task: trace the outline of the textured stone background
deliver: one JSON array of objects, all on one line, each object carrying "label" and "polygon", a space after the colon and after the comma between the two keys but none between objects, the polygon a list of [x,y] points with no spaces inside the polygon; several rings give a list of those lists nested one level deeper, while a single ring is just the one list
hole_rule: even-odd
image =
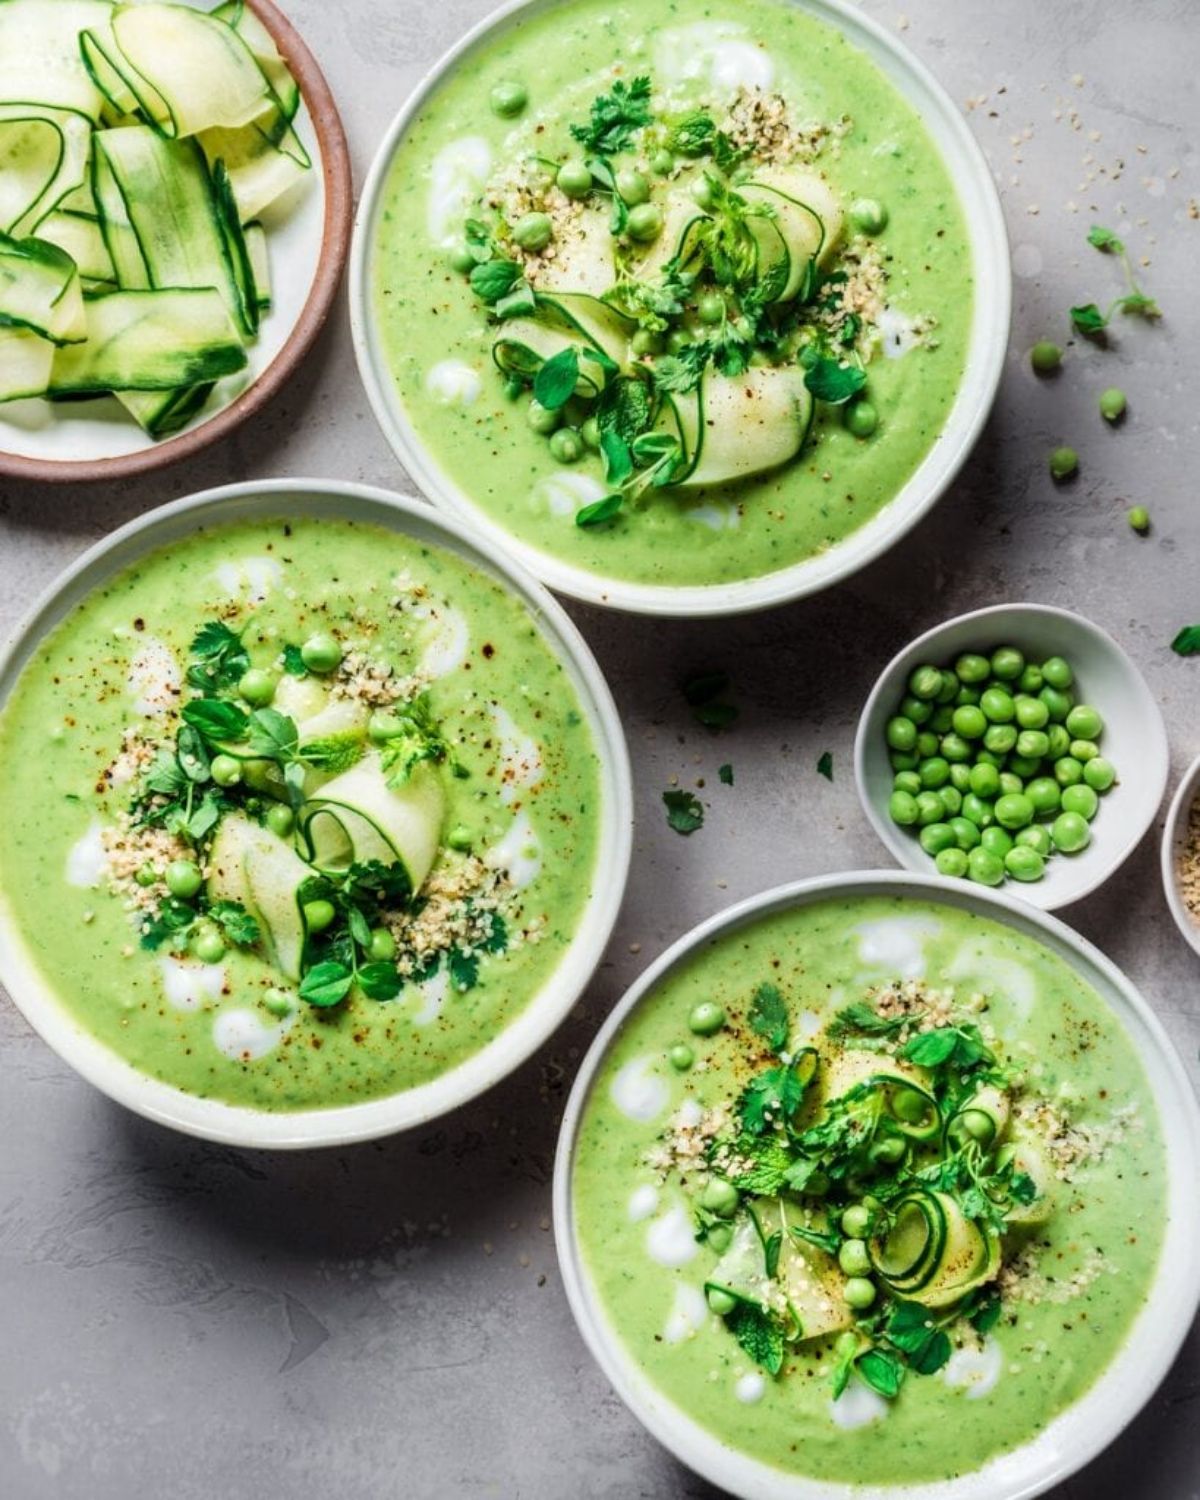
[{"label": "textured stone background", "polygon": [[[1025,597],[1078,608],[1121,638],[1147,674],[1168,716],[1176,776],[1200,747],[1200,664],[1173,657],[1167,645],[1179,625],[1200,617],[1194,353],[1200,342],[1195,283],[1200,227],[1187,205],[1200,191],[1195,73],[1200,10],[1183,0],[1115,6],[1104,0],[903,0],[870,0],[867,10],[903,36],[966,106],[1002,187],[1014,253],[1017,301],[1012,351],[993,421],[957,488],[897,552],[840,589],[795,607],[726,624],[659,624],[575,609],[617,694],[634,755],[639,811],[634,872],[619,932],[579,1014],[517,1078],[430,1131],[346,1152],[293,1157],[247,1155],[174,1137],[109,1104],[57,1061],[9,1004],[0,1005],[0,1494],[7,1500],[300,1500],[471,1497],[712,1497],[716,1493],[673,1462],[622,1408],[584,1350],[561,1293],[548,1226],[551,1158],[564,1092],[597,1022],[645,962],[690,925],[731,901],[788,877],[886,862],[856,805],[850,759],[854,717],[880,665],[911,635],[964,608]],[[41,491],[0,484],[0,612],[7,627],[68,560],[112,527],[169,497],[248,475],[335,475],[410,490],[371,418],[356,375],[343,306],[301,375],[261,421],[187,468],[107,490]],[[286,0],[342,102],[359,182],[389,118],[432,61],[490,6],[487,0]],[[1197,1076],[1197,968],[1164,907],[1152,837],[1105,891],[1066,914],[1144,987]],[[1196,1456],[1200,1342],[1194,1334],[1173,1373],[1132,1430],[1057,1496],[1081,1500],[1192,1500],[1200,1495]],[[1036,336],[1065,334],[1065,308],[1116,289],[1117,268],[1083,243],[1093,218],[1126,235],[1167,315],[1159,328],[1124,323],[1108,352],[1072,346],[1060,378],[1039,384],[1024,357]],[[683,671],[715,662],[734,671],[743,716],[719,741],[693,729],[674,686]],[[671,775],[714,777],[722,760],[736,764],[736,790],[718,789],[704,830],[686,842],[666,829],[658,796]],[[1082,453],[1078,482],[1056,489],[1046,475],[1046,451],[1066,439]],[[1098,389],[1115,382],[1130,393],[1129,420],[1108,431],[1095,412]],[[1149,505],[1155,529],[1139,541],[1122,520],[1134,500]],[[814,772],[824,749],[835,755],[832,786]]]}]

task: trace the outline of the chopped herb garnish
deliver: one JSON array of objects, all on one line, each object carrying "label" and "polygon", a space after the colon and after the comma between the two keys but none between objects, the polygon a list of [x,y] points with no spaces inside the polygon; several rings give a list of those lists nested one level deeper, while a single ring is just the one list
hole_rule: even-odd
[{"label": "chopped herb garnish", "polygon": [[835,360],[827,358],[818,358],[805,373],[805,385],[815,398],[828,404],[843,404],[860,391],[866,383],[866,372],[857,366],[844,365]]},{"label": "chopped herb garnish", "polygon": [[549,410],[557,410],[564,406],[574,393],[579,379],[580,368],[578,352],[575,347],[569,345],[543,362],[538,370],[533,383],[533,395],[540,405]]},{"label": "chopped herb garnish", "polygon": [[726,1324],[741,1348],[749,1357],[773,1375],[778,1374],[783,1364],[785,1337],[784,1325],[776,1315],[756,1304],[739,1300],[725,1318]]},{"label": "chopped herb garnish", "polygon": [[1184,656],[1200,653],[1200,624],[1185,626],[1178,632],[1171,644],[1171,649],[1177,654]]},{"label": "chopped herb garnish", "polygon": [[588,150],[608,157],[624,150],[630,145],[635,130],[651,122],[649,105],[651,90],[650,78],[643,75],[635,78],[628,84],[618,79],[607,94],[598,95],[591,103],[589,123],[584,126],[572,125],[571,136]]},{"label": "chopped herb garnish", "polygon": [[725,763],[720,766],[718,770],[718,777],[720,782],[725,785],[734,786],[734,773],[733,766],[729,763]]},{"label": "chopped herb garnish", "polygon": [[831,752],[825,751],[819,758],[817,762],[817,772],[831,782],[833,781],[833,758]]},{"label": "chopped herb garnish", "polygon": [[781,1052],[786,1046],[790,1031],[790,1018],[786,1003],[779,989],[771,983],[761,983],[754,992],[749,1013],[749,1023],[752,1030],[764,1040],[773,1052]]},{"label": "chopped herb garnish", "polygon": [[683,835],[689,835],[701,827],[704,821],[704,813],[702,805],[692,793],[681,789],[664,791],[661,798],[667,810],[667,825],[674,831]]}]

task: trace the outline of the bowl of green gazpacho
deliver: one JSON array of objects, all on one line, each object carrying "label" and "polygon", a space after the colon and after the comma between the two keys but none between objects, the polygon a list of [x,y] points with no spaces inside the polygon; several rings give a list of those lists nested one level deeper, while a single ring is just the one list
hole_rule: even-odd
[{"label": "bowl of green gazpacho", "polygon": [[835,583],[896,542],[949,485],[988,415],[1006,346],[1011,288],[1003,222],[989,171],[959,112],[926,71],[882,28],[839,0],[745,0],[715,7],[705,0],[533,0],[504,7],[455,46],[408,101],[382,145],[363,196],[352,255],[351,311],[360,368],[378,418],[403,465],[434,502],[463,516],[556,589],[590,601],[649,613],[720,614],[778,603]]},{"label": "bowl of green gazpacho", "polygon": [[542,588],[422,505],[355,485],[277,480],[229,487],[170,504],[115,533],[73,566],[36,608],[0,667],[0,823],[0,972],[14,1000],[47,1041],[84,1076],[128,1107],[187,1132],[246,1145],[293,1147],[348,1142],[411,1126],[461,1103],[515,1068],[560,1022],[598,962],[619,908],[630,852],[628,763],[618,720],[602,676],[574,627]]},{"label": "bowl of green gazpacho", "polygon": [[1200,1111],[1180,1061],[1149,1006],[1104,956],[1059,922],[1008,896],[902,872],[826,876],[767,892],[705,922],[650,967],[608,1019],[581,1068],[564,1119],[555,1174],[555,1224],[565,1285],[582,1335],[618,1392],[656,1437],[705,1477],[747,1500],[902,1494],[942,1500],[1013,1500],[1045,1491],[1096,1455],[1147,1401],[1184,1340],[1200,1299],[1200,1236],[1193,1191],[1200,1160]]}]

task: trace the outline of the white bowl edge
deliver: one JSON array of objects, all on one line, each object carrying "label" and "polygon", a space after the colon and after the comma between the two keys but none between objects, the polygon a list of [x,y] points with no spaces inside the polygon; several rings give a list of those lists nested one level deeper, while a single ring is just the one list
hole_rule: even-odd
[{"label": "white bowl edge", "polygon": [[1163,886],[1168,907],[1184,939],[1196,953],[1200,956],[1200,923],[1192,918],[1184,904],[1179,890],[1178,861],[1185,839],[1191,805],[1200,794],[1200,756],[1186,770],[1172,799],[1166,819],[1161,847],[1160,861]]}]

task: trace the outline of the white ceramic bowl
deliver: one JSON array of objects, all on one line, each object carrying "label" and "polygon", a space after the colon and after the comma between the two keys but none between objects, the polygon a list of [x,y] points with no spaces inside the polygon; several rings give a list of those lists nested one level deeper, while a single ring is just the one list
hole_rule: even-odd
[{"label": "white ceramic bowl", "polygon": [[1098,626],[1070,611],[1028,603],[994,606],[952,619],[926,632],[895,656],[875,685],[860,719],[855,746],[855,771],[860,800],[870,823],[897,861],[917,874],[935,875],[933,860],[922,850],[915,834],[894,824],[887,811],[894,776],[884,735],[886,722],[895,712],[913,668],[925,662],[947,667],[961,652],[989,653],[1003,643],[1015,646],[1036,662],[1056,654],[1064,656],[1076,671],[1079,699],[1097,707],[1105,723],[1100,749],[1117,767],[1118,781],[1101,799],[1101,807],[1091,825],[1092,842],[1080,855],[1053,855],[1040,882],[1006,881],[1005,889],[1042,909],[1053,910],[1079,900],[1094,890],[1128,858],[1151,825],[1161,803],[1169,769],[1168,741],[1160,710],[1140,672],[1122,648]]},{"label": "white ceramic bowl", "polygon": [[398,458],[421,490],[439,506],[467,519],[494,546],[505,549],[555,591],[595,604],[658,616],[719,616],[765,608],[817,592],[853,574],[898,542],[932,507],[958,473],[987,419],[1002,371],[1010,325],[1011,273],[1004,220],[990,170],[960,111],[923,65],[885,28],[845,0],[791,0],[840,31],[870,57],[915,109],[945,161],[958,193],[972,245],[975,298],[968,355],[962,383],[945,428],[920,466],[895,498],[869,522],[823,554],[759,578],[711,586],[657,586],[612,579],[571,565],[517,538],[501,526],[443,471],[413,428],[399,400],[372,311],[375,244],[390,166],[409,124],[445,76],[474,49],[490,41],[517,14],[555,0],[513,0],[472,29],[433,68],[404,105],[381,144],[361,196],[350,257],[350,317],[359,369],[377,419]]},{"label": "white ceramic bowl", "polygon": [[0,978],[29,1022],[68,1064],[112,1098],[150,1119],[193,1135],[244,1147],[297,1148],[347,1144],[419,1125],[462,1104],[508,1075],[542,1044],[566,1016],[598,964],[619,912],[631,854],[632,802],[629,762],[619,718],[605,681],[587,645],[561,607],[541,586],[503,558],[487,554],[458,522],[438,515],[424,504],[360,485],[322,480],[273,480],[225,486],[168,504],[123,527],[83,555],[35,606],[0,660],[0,705],[40,641],[76,604],[148,552],[192,535],[198,527],[283,514],[369,522],[450,550],[498,581],[525,606],[549,647],[563,663],[590,723],[601,765],[602,805],[597,856],[600,874],[573,941],[545,987],[491,1043],[446,1074],[419,1087],[362,1104],[275,1114],[200,1098],[146,1077],[98,1041],[65,1009],[39,973],[0,894]]},{"label": "white ceramic bowl", "polygon": [[[584,1060],[569,1099],[559,1139],[554,1182],[554,1220],[559,1259],[568,1300],[587,1346],[629,1409],[680,1461],[741,1500],[1027,1500],[1069,1477],[1110,1443],[1150,1398],[1174,1360],[1200,1304],[1200,1223],[1195,1210],[1195,1183],[1200,1172],[1200,1108],[1178,1055],[1152,1010],[1126,977],[1102,954],[1063,923],[1005,895],[978,887],[893,871],[841,873],[782,886],[738,904],[704,922],[672,946],[638,980],[611,1013]],[[1122,1022],[1142,1062],[1161,1115],[1167,1149],[1167,1225],[1158,1273],[1126,1342],[1093,1387],[1026,1446],[992,1460],[982,1469],[944,1482],[882,1488],[836,1484],[789,1475],[727,1447],[658,1391],[641,1371],[596,1298],[575,1233],[571,1178],[582,1112],[603,1061],[627,1017],[646,993],[717,938],[762,917],[824,899],[905,894],[955,907],[1000,922],[1044,945],[1091,985]]]},{"label": "white ceramic bowl", "polygon": [[1186,839],[1190,809],[1200,794],[1200,757],[1187,768],[1172,800],[1166,820],[1161,848],[1161,867],[1164,890],[1168,906],[1182,935],[1196,953],[1200,956],[1200,922],[1193,918],[1184,904],[1179,885],[1179,863]]}]

